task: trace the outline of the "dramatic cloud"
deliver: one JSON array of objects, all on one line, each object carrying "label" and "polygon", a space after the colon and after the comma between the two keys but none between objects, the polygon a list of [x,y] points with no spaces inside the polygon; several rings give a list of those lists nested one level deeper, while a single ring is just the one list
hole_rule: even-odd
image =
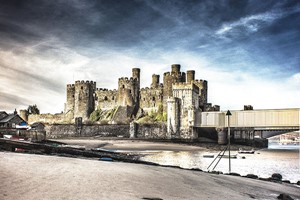
[{"label": "dramatic cloud", "polygon": [[150,86],[151,74],[160,74],[162,82],[164,72],[170,70],[170,64],[181,63],[183,71],[190,69],[196,70],[196,78],[209,80],[209,102],[221,105],[221,109],[241,109],[244,104],[250,104],[257,108],[273,108],[300,107],[299,101],[300,47],[300,1],[246,1],[224,0],[216,1],[192,1],[118,0],[114,1],[104,0],[58,0],[54,1],[40,0],[1,0],[0,8],[0,110],[12,111],[16,109],[26,108],[30,104],[37,104],[41,111],[54,113],[62,111],[66,96],[66,84],[72,83],[76,80],[92,80],[97,82],[97,87],[113,89],[117,88],[118,77],[131,76],[131,67],[141,67],[142,87]]}]

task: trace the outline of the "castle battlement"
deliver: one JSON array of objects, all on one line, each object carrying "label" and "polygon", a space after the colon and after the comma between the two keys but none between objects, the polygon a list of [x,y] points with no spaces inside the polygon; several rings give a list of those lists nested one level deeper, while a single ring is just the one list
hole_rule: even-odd
[{"label": "castle battlement", "polygon": [[67,84],[67,86],[68,90],[69,88],[72,89],[70,88],[75,88],[75,84]]},{"label": "castle battlement", "polygon": [[[167,72],[165,72],[164,75],[164,77],[176,77],[178,75],[173,73]],[[180,75],[182,74],[181,72]]]},{"label": "castle battlement", "polygon": [[199,87],[193,83],[174,83],[173,86],[173,90],[182,90],[180,89],[188,90],[186,89],[190,90],[193,90],[198,93],[199,93]]},{"label": "castle battlement", "polygon": [[197,79],[196,80],[192,80],[194,81],[192,82],[199,83],[207,84],[207,80],[205,80],[199,79],[201,80]]},{"label": "castle battlement", "polygon": [[118,91],[116,89],[112,90],[110,90],[106,88],[98,88],[97,87],[96,92],[101,92],[110,93],[114,93]]},{"label": "castle battlement", "polygon": [[108,91],[108,89],[104,88],[98,88],[95,90],[100,91]]},{"label": "castle battlement", "polygon": [[142,93],[142,91],[147,91],[151,88],[148,87],[143,88],[140,89]]},{"label": "castle battlement", "polygon": [[87,81],[81,80],[77,80],[76,82],[75,80],[75,85],[78,84],[88,84],[95,85],[96,83],[97,82],[86,80]]},{"label": "castle battlement", "polygon": [[132,83],[135,79],[136,81],[136,78],[130,77],[131,78],[125,77],[121,77],[120,79],[119,77],[119,82]]}]

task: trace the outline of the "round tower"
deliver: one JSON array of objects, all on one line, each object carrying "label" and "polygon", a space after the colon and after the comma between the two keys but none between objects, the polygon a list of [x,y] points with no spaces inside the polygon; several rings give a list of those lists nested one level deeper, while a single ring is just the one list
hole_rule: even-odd
[{"label": "round tower", "polygon": [[90,114],[94,111],[94,102],[95,104],[94,98],[94,94],[96,86],[96,83],[92,81],[76,81],[75,84],[75,96],[74,113],[74,117],[82,117],[83,120],[87,120],[88,119]]},{"label": "round tower", "polygon": [[186,80],[187,83],[191,83],[195,78],[195,71],[193,70],[188,70],[186,76],[187,77]]},{"label": "round tower", "polygon": [[159,80],[160,76],[155,74],[153,74],[152,77],[152,82],[151,87],[153,88],[157,88],[159,85]]},{"label": "round tower", "polygon": [[74,115],[75,96],[75,85],[73,84],[68,84],[67,87],[67,100],[65,106],[65,114],[71,114],[73,112]]},{"label": "round tower", "polygon": [[180,73],[180,66],[181,68],[180,64],[173,64],[171,65],[172,71],[171,72],[176,74],[179,73]]},{"label": "round tower", "polygon": [[132,71],[132,77],[138,79],[136,80],[140,81],[140,68],[133,68]]},{"label": "round tower", "polygon": [[132,95],[134,103],[137,109],[139,108],[140,91],[140,69],[138,68],[133,68],[132,71],[133,83]]}]

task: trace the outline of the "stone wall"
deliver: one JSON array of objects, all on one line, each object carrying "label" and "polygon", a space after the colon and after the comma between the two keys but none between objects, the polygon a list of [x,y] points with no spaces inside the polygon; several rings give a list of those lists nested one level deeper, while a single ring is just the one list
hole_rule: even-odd
[{"label": "stone wall", "polygon": [[[48,125],[45,127],[46,135],[46,139],[62,138],[75,137],[90,137],[94,136],[105,137],[118,137],[129,138],[129,125],[83,125],[81,129],[75,127],[77,126],[70,124],[65,125]],[[166,139],[167,128],[166,124],[163,123],[159,124],[137,124],[136,133],[136,138],[145,139]]]},{"label": "stone wall", "polygon": [[152,139],[167,139],[167,125],[163,123],[159,123],[161,124],[137,124],[137,135],[136,133],[137,138]]},{"label": "stone wall", "polygon": [[28,117],[28,124],[32,124],[36,122],[40,122],[48,124],[61,123],[63,123],[65,115],[62,113],[58,113],[60,114],[30,114]]},{"label": "stone wall", "polygon": [[83,125],[80,129],[80,126],[78,129],[75,125],[71,124],[65,125],[60,124],[62,125],[49,125],[45,127],[47,139],[56,138],[80,137],[89,137],[93,136],[108,137],[120,137],[129,138],[129,125]]},{"label": "stone wall", "polygon": [[159,105],[162,105],[163,101],[163,85],[161,84],[155,88],[151,88],[145,87],[147,88],[142,88],[140,94],[140,106],[143,110],[148,111],[157,111]]},{"label": "stone wall", "polygon": [[118,91],[116,90],[111,90],[99,88],[95,91],[96,95],[95,106],[96,109],[107,110],[112,109],[117,106],[118,106],[118,100],[117,102],[118,96]]}]

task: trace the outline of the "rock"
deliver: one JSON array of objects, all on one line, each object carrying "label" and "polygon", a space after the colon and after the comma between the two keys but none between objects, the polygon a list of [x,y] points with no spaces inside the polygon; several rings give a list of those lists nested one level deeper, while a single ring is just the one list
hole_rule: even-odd
[{"label": "rock", "polygon": [[282,180],[282,182],[287,183],[292,183],[288,180]]},{"label": "rock", "polygon": [[275,174],[272,174],[271,178],[274,180],[279,181],[283,180],[282,179],[282,175],[278,173],[273,173]]},{"label": "rock", "polygon": [[270,179],[272,178],[264,178],[260,177],[259,180],[268,181],[272,180]]},{"label": "rock", "polygon": [[280,194],[277,198],[277,199],[286,200],[293,200],[293,198],[292,198],[288,195],[284,193]]},{"label": "rock", "polygon": [[300,185],[300,181],[299,181],[295,184]]},{"label": "rock", "polygon": [[232,173],[229,173],[229,175],[236,176],[242,176],[239,174],[234,172],[230,172]]},{"label": "rock", "polygon": [[224,174],[220,171],[212,171],[209,173],[216,174]]},{"label": "rock", "polygon": [[246,177],[249,178],[254,179],[258,179],[258,176],[253,174],[247,174]]}]

